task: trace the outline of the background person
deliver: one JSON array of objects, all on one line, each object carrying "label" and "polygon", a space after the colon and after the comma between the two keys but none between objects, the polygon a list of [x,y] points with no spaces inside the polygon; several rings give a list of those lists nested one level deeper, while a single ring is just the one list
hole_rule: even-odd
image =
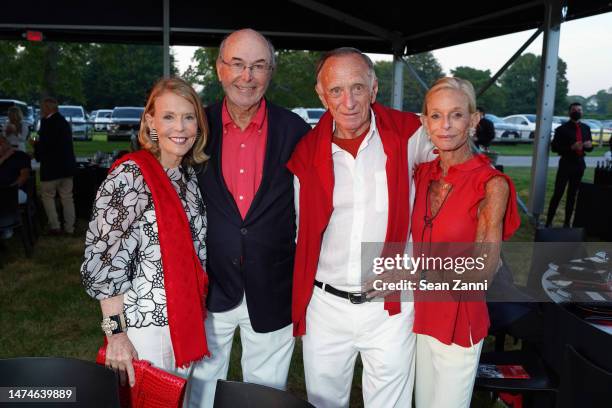
[{"label": "background person", "polygon": [[112,320],[119,323],[119,329],[112,334],[107,331],[106,366],[119,371],[122,381],[127,377],[134,384],[133,358],[148,360],[155,366],[186,378],[190,376],[195,362],[208,354],[204,325],[205,312],[204,307],[207,278],[203,269],[206,259],[206,215],[193,166],[201,165],[208,159],[203,150],[208,134],[206,120],[197,95],[190,85],[177,77],[157,81],[150,94],[140,126],[139,140],[143,150],[123,156],[115,165],[99,189],[86,237],[85,258],[81,268],[82,281],[88,294],[100,302],[104,323]]},{"label": "background person", "polygon": [[73,178],[76,168],[76,161],[73,148],[72,133],[70,125],[58,110],[58,103],[54,98],[48,97],[41,102],[41,121],[38,140],[29,139],[34,148],[34,157],[40,164],[40,176],[41,198],[49,224],[49,234],[58,235],[62,232],[56,207],[55,200],[56,194],[59,194],[63,210],[64,226],[64,232],[68,234],[74,234],[75,218],[75,212],[73,196]]},{"label": "background person", "polygon": [[275,65],[274,49],[265,37],[250,28],[231,33],[221,44],[216,64],[217,74],[225,93],[225,99],[205,109],[211,128],[211,140],[207,150],[211,157],[206,170],[199,175],[199,184],[208,213],[208,271],[210,278],[206,327],[212,357],[198,364],[194,372],[194,390],[201,384],[203,393],[192,401],[193,406],[212,407],[217,379],[226,379],[229,366],[230,353],[235,331],[239,326],[242,348],[242,373],[244,381],[284,389],[294,346],[291,323],[291,289],[296,230],[292,178],[285,166],[297,142],[310,128],[299,116],[266,100],[264,96],[270,82]]},{"label": "background person", "polygon": [[[12,147],[5,136],[0,135],[0,187],[5,187],[15,185],[19,186],[18,193],[18,204],[26,203],[27,199],[27,194],[23,189],[29,178],[31,169],[30,158],[27,154]],[[0,236],[6,238],[12,237],[12,230],[0,229]],[[5,128],[13,127],[13,124],[8,124]]]},{"label": "background person", "polygon": [[550,201],[546,221],[546,227],[551,227],[558,206],[567,184],[568,188],[565,209],[564,227],[570,227],[571,220],[574,208],[577,192],[586,167],[584,157],[586,153],[593,150],[590,127],[580,121],[582,117],[582,107],[580,103],[575,102],[569,105],[569,114],[570,120],[557,127],[551,145],[552,151],[558,153],[560,157],[553,194]]},{"label": "background person", "polygon": [[[415,174],[416,196],[412,218],[412,237],[416,248],[427,248],[433,243],[486,243],[488,266],[496,268],[499,261],[499,245],[502,239],[508,239],[520,225],[513,184],[508,177],[493,168],[485,154],[474,155],[469,142],[469,133],[479,122],[473,86],[467,81],[457,78],[440,78],[426,93],[421,120],[432,142],[439,152],[439,159],[418,166]],[[415,319],[413,329],[417,336],[415,401],[417,408],[469,408],[483,340],[488,334],[489,321],[486,303],[482,301],[440,300],[425,300],[418,292],[415,301]]]},{"label": "background person", "polygon": [[23,152],[25,152],[25,143],[29,136],[29,128],[27,123],[23,119],[23,114],[20,108],[16,106],[13,106],[8,108],[7,112],[8,122],[9,123],[15,126],[15,132],[10,138],[9,136],[9,141],[14,148]]},{"label": "background person", "polygon": [[479,114],[479,121],[476,127],[475,126],[474,141],[475,145],[485,152],[488,151],[492,141],[495,137],[495,130],[493,122],[485,117],[485,110],[481,107],[476,107]]}]

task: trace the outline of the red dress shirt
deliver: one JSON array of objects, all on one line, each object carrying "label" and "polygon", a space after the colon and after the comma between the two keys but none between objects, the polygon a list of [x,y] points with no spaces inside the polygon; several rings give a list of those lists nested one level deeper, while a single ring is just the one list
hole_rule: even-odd
[{"label": "red dress shirt", "polygon": [[247,127],[243,131],[233,121],[227,109],[226,102],[224,101],[222,111],[223,137],[222,142],[222,172],[227,188],[232,195],[243,219],[245,218],[262,180],[268,127],[266,103],[263,98],[258,110]]}]

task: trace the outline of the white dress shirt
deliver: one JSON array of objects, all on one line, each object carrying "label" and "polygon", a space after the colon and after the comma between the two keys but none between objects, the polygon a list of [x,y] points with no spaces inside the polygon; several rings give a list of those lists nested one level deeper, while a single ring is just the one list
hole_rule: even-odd
[{"label": "white dress shirt", "polygon": [[[388,221],[388,196],[387,179],[385,166],[387,158],[376,125],[374,112],[372,110],[370,129],[360,146],[356,158],[332,142],[331,149],[334,171],[333,212],[323,236],[317,271],[316,280],[342,290],[361,291],[362,275],[362,265],[372,265],[371,261],[362,260],[362,243],[381,243],[385,241]],[[414,199],[414,183],[412,179],[414,170],[417,164],[435,159],[433,147],[422,127],[409,139],[407,152],[408,156],[410,192],[410,212]],[[294,176],[294,184],[296,216],[299,218],[299,179]],[[299,226],[299,219],[295,224]]]}]

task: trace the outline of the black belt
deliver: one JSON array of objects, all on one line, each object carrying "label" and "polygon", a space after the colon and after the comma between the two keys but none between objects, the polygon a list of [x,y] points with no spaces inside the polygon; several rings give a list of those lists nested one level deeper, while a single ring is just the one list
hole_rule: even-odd
[{"label": "black belt", "polygon": [[314,285],[329,293],[342,298],[347,299],[354,304],[362,304],[371,300],[367,298],[367,293],[363,292],[349,292],[337,289],[329,285],[325,285],[321,282],[315,279]]}]

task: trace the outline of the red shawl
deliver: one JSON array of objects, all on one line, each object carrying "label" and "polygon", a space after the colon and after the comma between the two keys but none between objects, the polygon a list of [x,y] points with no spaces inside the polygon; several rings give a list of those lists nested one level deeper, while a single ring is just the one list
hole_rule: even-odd
[{"label": "red shawl", "polygon": [[152,195],[157,223],[164,278],[170,333],[177,367],[184,367],[195,361],[209,355],[206,339],[204,323],[206,315],[205,306],[205,297],[207,292],[208,278],[195,251],[193,240],[185,210],[171,182],[158,160],[146,150],[140,150],[124,156],[113,164],[111,170],[127,160],[132,160],[137,164]]},{"label": "red shawl", "polygon": [[[333,209],[333,201],[334,177],[331,151],[333,119],[330,113],[326,112],[321,118],[317,126],[300,141],[287,165],[288,169],[299,178],[300,185],[299,208],[299,229],[294,268],[292,308],[292,316],[295,337],[305,334],[305,321],[306,309],[311,297],[318,264],[323,234],[329,222]],[[417,115],[394,110],[375,103],[371,105],[375,115],[376,126],[382,142],[384,151],[387,157],[386,170],[389,197],[388,220],[385,243],[403,243],[407,241],[410,218],[409,185],[407,154],[407,141],[421,125]],[[400,313],[399,294],[385,297],[385,308],[391,315]],[[393,250],[384,249],[382,256],[389,256]]]}]

